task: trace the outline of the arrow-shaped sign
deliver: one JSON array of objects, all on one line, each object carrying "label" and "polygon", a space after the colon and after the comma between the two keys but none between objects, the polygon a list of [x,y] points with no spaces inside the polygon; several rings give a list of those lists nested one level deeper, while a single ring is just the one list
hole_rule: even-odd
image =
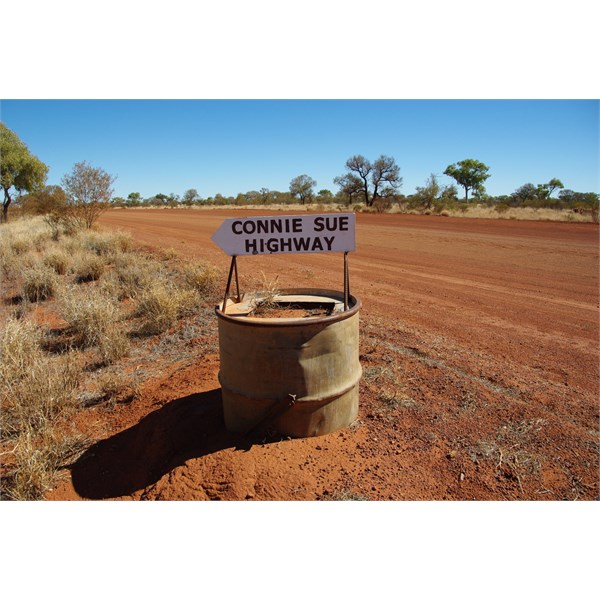
[{"label": "arrow-shaped sign", "polygon": [[272,254],[331,252],[347,252],[355,250],[355,222],[356,218],[354,213],[340,213],[336,214],[319,214],[259,217],[232,219],[226,219],[210,239],[230,256]]}]

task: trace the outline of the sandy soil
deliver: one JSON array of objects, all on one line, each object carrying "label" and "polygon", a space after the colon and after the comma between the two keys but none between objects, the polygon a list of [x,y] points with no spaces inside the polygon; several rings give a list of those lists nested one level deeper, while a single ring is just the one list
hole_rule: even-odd
[{"label": "sandy soil", "polygon": [[[426,216],[358,214],[357,251],[350,256],[351,292],[362,300],[360,356],[363,369],[358,420],[346,429],[317,438],[283,439],[267,431],[251,440],[224,430],[217,373],[219,368],[216,316],[202,339],[195,340],[197,357],[147,380],[135,401],[84,417],[101,426],[96,442],[71,469],[71,476],[48,495],[48,499],[255,500],[324,500],[329,499],[412,500],[524,499],[528,500],[598,499],[599,435],[599,336],[598,225],[588,224],[462,219]],[[222,270],[224,288],[229,260],[209,239],[225,217],[264,215],[269,211],[116,210],[103,214],[100,226],[131,231],[136,239],[152,247],[173,248],[179,254],[215,263]],[[256,290],[266,278],[276,278],[280,287],[343,288],[343,261],[340,253],[239,258],[242,290]]]}]

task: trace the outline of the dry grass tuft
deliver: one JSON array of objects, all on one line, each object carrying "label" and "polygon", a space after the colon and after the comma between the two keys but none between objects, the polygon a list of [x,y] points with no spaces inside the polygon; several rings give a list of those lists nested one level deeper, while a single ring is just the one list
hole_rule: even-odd
[{"label": "dry grass tuft", "polygon": [[348,489],[343,489],[338,491],[331,495],[329,499],[331,501],[368,501],[370,500],[366,495],[359,493],[353,491]]},{"label": "dry grass tuft", "polygon": [[29,369],[20,373],[15,372],[6,380],[2,382],[0,394],[2,398],[2,435],[13,435],[29,429],[36,431],[44,428],[51,422],[63,416],[72,410],[76,404],[75,391],[78,387],[81,375],[81,364],[71,356],[65,355],[53,358],[45,356],[38,361]]},{"label": "dry grass tuft", "polygon": [[129,341],[119,325],[121,315],[119,307],[115,301],[93,289],[79,289],[67,286],[59,298],[59,310],[61,315],[70,326],[77,339],[78,345],[88,348],[96,347],[100,356],[101,361],[106,364],[113,362],[126,354],[129,348]]},{"label": "dry grass tuft", "polygon": [[21,275],[24,270],[31,267],[35,264],[35,259],[32,253],[28,253],[21,255],[14,253],[11,247],[10,240],[0,236],[0,275],[2,274],[8,278],[13,279]]},{"label": "dry grass tuft", "polygon": [[30,251],[32,248],[32,244],[30,240],[19,237],[11,240],[10,245],[10,249],[14,254],[18,256],[23,255]]},{"label": "dry grass tuft", "polygon": [[259,315],[270,311],[278,306],[276,299],[279,294],[281,293],[278,286],[278,275],[271,279],[266,276],[264,272],[261,272],[262,282],[261,290],[256,294],[256,298],[252,301],[253,307],[252,311],[254,315]]},{"label": "dry grass tuft", "polygon": [[0,430],[3,440],[13,440],[12,448],[7,453],[9,474],[2,482],[3,491],[8,497],[18,500],[40,499],[56,478],[57,470],[80,443],[75,439],[60,432],[54,426],[69,415],[77,405],[76,393],[82,372],[81,364],[76,355],[51,357],[43,352],[40,345],[42,338],[41,330],[29,321],[7,319],[0,336],[0,405]]},{"label": "dry grass tuft", "polygon": [[45,493],[52,488],[65,464],[76,459],[87,445],[87,441],[80,435],[66,435],[53,428],[46,428],[39,432],[29,430],[25,431],[18,436],[11,453],[14,461],[12,471],[3,483],[3,487],[8,497],[14,500],[42,500]]},{"label": "dry grass tuft", "polygon": [[144,323],[141,330],[142,334],[155,334],[164,332],[172,326],[178,318],[193,311],[198,305],[198,294],[192,290],[184,290],[166,281],[159,280],[153,283],[148,289],[143,292],[138,300],[136,314],[144,319]]},{"label": "dry grass tuft", "polygon": [[149,287],[161,271],[160,263],[136,253],[130,252],[115,256],[113,277],[118,290],[119,298],[121,299],[138,297],[141,292]]},{"label": "dry grass tuft", "polygon": [[64,251],[60,249],[54,249],[56,250],[51,250],[46,253],[43,258],[43,264],[52,269],[59,275],[65,275],[69,269],[70,261],[69,255]]},{"label": "dry grass tuft", "polygon": [[45,251],[51,239],[51,232],[44,230],[38,232],[34,237],[33,235],[32,242],[33,246],[36,251],[41,253]]},{"label": "dry grass tuft", "polygon": [[63,249],[71,256],[75,256],[86,252],[88,251],[84,248],[83,241],[81,234],[79,234],[64,238],[60,240],[60,244]]},{"label": "dry grass tuft", "polygon": [[78,360],[72,356],[49,357],[43,353],[40,345],[42,337],[39,328],[27,321],[8,318],[0,338],[0,398],[2,406],[2,435],[14,435],[28,429],[38,430],[71,408],[74,402],[74,392],[78,385],[81,372],[81,367]]},{"label": "dry grass tuft", "polygon": [[522,495],[524,492],[523,485],[526,480],[531,478],[539,473],[541,466],[541,459],[537,454],[530,452],[527,448],[538,433],[542,430],[546,422],[542,419],[527,419],[516,422],[509,422],[500,427],[493,438],[479,441],[469,448],[469,452],[471,459],[476,462],[482,459],[494,462],[496,471],[508,478],[516,480]]},{"label": "dry grass tuft", "polygon": [[203,296],[212,296],[218,291],[219,273],[216,267],[199,262],[191,262],[183,266],[182,272],[186,285]]},{"label": "dry grass tuft", "polygon": [[398,409],[412,410],[417,411],[422,408],[418,402],[408,395],[407,391],[406,376],[402,369],[396,364],[393,363],[385,366],[368,367],[364,371],[364,377],[365,381],[375,392],[379,405],[376,410],[381,414],[390,413]]},{"label": "dry grass tuft", "polygon": [[21,376],[27,372],[41,357],[42,353],[40,344],[42,337],[40,330],[32,322],[9,318],[4,325],[0,339],[0,381],[5,382]]},{"label": "dry grass tuft", "polygon": [[86,282],[99,280],[106,268],[106,263],[103,257],[93,254],[86,253],[84,254],[80,254],[76,259],[73,270],[78,282]]},{"label": "dry grass tuft", "polygon": [[82,244],[85,249],[99,256],[111,257],[129,251],[133,245],[132,237],[128,234],[123,232],[99,232],[87,230],[81,233]]},{"label": "dry grass tuft", "polygon": [[121,393],[125,388],[129,387],[129,379],[122,374],[111,372],[105,372],[99,377],[98,384],[98,389],[103,399],[112,399]]},{"label": "dry grass tuft", "polygon": [[54,296],[58,283],[57,277],[55,271],[47,266],[41,264],[37,264],[25,270],[24,274],[23,291],[22,296],[27,300],[33,302],[39,302],[50,298]]}]

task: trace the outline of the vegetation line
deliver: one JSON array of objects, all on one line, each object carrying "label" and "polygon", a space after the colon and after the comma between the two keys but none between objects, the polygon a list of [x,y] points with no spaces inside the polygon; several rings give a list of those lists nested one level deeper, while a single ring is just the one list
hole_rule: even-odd
[{"label": "vegetation line", "polygon": [[[400,168],[394,157],[383,155],[372,161],[359,154],[351,156],[345,163],[345,173],[331,180],[339,189],[335,194],[325,187],[315,193],[317,182],[305,173],[291,179],[288,191],[271,190],[265,187],[228,197],[218,194],[203,199],[194,188],[187,189],[183,195],[158,193],[144,199],[139,192],[131,192],[126,198],[114,196],[112,186],[117,178],[102,169],[83,161],[75,164],[71,172],[64,175],[60,186],[45,186],[49,167],[32,154],[15,133],[0,122],[1,187],[4,195],[0,222],[7,222],[9,206],[14,205],[20,214],[51,214],[66,222],[91,228],[101,213],[109,208],[175,207],[250,206],[269,207],[299,203],[303,207],[316,207],[373,212],[412,212],[423,214],[478,216],[472,208],[488,210],[486,217],[523,218],[522,209],[551,211],[543,215],[536,212],[527,218],[598,222],[599,194],[591,192],[580,192],[567,189],[557,177],[545,183],[525,183],[509,195],[492,196],[487,193],[484,184],[491,176],[490,167],[479,160],[467,158],[448,166],[442,174],[455,180],[456,185],[441,185],[437,174],[432,173],[423,186],[417,186],[413,194],[406,195],[401,192],[403,180]],[[459,198],[457,185],[464,190],[464,198]]]},{"label": "vegetation line", "polygon": [[0,469],[0,493],[3,498],[22,500],[41,499],[92,441],[76,425],[75,414],[91,408],[134,399],[139,385],[154,371],[143,368],[144,355],[153,366],[159,353],[161,364],[184,363],[193,349],[196,361],[200,347],[209,347],[204,320],[211,318],[217,291],[217,270],[201,262],[158,257],[139,250],[128,235],[117,231],[106,232],[88,228],[86,221],[63,216],[17,220],[3,226],[0,241],[0,275],[2,282],[0,317],[0,452],[3,457]]}]

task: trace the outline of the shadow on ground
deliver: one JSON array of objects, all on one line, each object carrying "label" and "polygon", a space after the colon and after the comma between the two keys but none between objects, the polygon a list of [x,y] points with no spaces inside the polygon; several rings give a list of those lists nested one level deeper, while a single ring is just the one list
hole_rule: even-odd
[{"label": "shadow on ground", "polygon": [[220,388],[210,391],[186,396],[172,401],[142,419],[135,425],[90,447],[71,467],[72,481],[75,489],[81,497],[89,499],[106,499],[129,495],[156,482],[167,473],[189,460],[232,447],[247,449],[252,446],[252,439],[228,432],[224,427]]}]

